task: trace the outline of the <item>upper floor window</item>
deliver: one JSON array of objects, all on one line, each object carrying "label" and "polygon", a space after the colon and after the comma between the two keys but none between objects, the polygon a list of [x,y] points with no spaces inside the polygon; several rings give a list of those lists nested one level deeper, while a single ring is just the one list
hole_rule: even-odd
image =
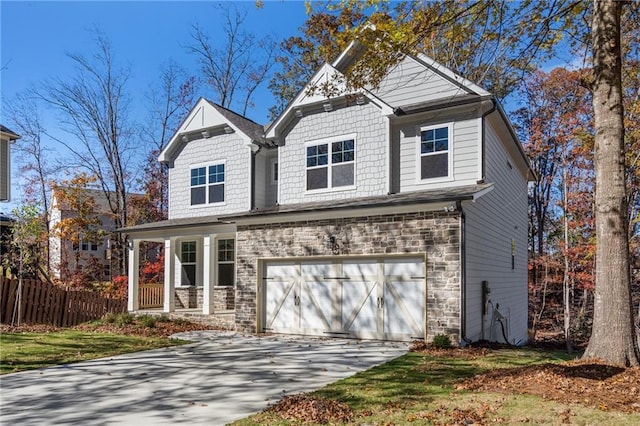
[{"label": "upper floor window", "polygon": [[225,165],[224,163],[200,167],[191,169],[191,205],[196,205],[218,203],[224,202]]},{"label": "upper floor window", "polygon": [[347,137],[343,138],[333,138],[330,140],[310,143],[306,145],[306,190],[313,190],[353,186],[355,183],[355,138]]},{"label": "upper floor window", "polygon": [[420,155],[419,170],[421,179],[429,179],[446,177],[450,176],[450,161],[451,125],[446,125],[442,126],[433,126],[421,128],[420,137]]}]

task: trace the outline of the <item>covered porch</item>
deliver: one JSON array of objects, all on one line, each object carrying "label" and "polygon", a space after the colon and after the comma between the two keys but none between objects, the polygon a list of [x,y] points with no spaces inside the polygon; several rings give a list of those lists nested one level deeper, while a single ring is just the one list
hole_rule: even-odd
[{"label": "covered porch", "polygon": [[[128,311],[138,313],[161,314],[173,317],[182,317],[203,322],[228,325],[233,324],[235,313],[235,225],[221,222],[214,217],[208,217],[170,220],[128,227],[120,230],[128,236]],[[144,242],[160,244],[163,257],[163,282],[141,282],[141,256],[144,252]]]}]

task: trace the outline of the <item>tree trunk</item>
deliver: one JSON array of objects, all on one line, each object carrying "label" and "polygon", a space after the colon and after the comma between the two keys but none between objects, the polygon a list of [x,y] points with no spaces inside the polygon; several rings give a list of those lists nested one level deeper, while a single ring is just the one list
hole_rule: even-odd
[{"label": "tree trunk", "polygon": [[563,321],[564,327],[564,334],[567,351],[569,354],[573,354],[573,349],[570,326],[571,322],[570,296],[569,287],[569,255],[568,216],[567,185],[567,173],[566,154],[563,154],[564,171],[563,172],[563,186],[564,234],[564,264],[563,287],[563,295],[564,317]]},{"label": "tree trunk", "polygon": [[627,227],[627,213],[625,191],[623,107],[622,101],[620,27],[620,21],[622,2],[611,0],[594,0],[592,28],[594,71],[593,102],[594,106],[595,140],[594,156],[596,179],[595,205],[596,209],[596,278],[593,326],[590,341],[583,357],[587,359],[601,359],[612,365],[637,366],[640,358],[634,332],[630,285],[629,251]]}]

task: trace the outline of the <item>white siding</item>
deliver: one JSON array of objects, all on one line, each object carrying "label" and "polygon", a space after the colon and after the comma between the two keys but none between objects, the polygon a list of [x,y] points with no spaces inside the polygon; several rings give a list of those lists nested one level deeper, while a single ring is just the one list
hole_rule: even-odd
[{"label": "white siding", "polygon": [[[479,118],[467,118],[440,116],[435,118],[409,122],[393,127],[393,141],[400,148],[396,150],[399,158],[391,162],[399,169],[393,172],[394,180],[393,188],[397,191],[404,192],[431,189],[435,188],[475,184],[478,178],[478,159],[480,143],[480,136],[478,130],[478,124]],[[450,153],[453,157],[453,172],[452,179],[443,181],[420,180],[419,169],[419,138],[421,127],[449,123],[453,123],[452,142],[449,147]]]},{"label": "white siding", "polygon": [[277,160],[277,149],[270,149],[262,148],[256,156],[255,165],[255,208],[261,208],[270,207],[275,205],[277,200],[277,182],[273,180],[273,165]]},{"label": "white siding", "polygon": [[[463,207],[466,218],[466,307],[466,337],[472,340],[487,339],[491,338],[492,307],[499,306],[499,311],[509,319],[509,343],[526,342],[528,306],[527,291],[527,182],[510,157],[498,138],[509,138],[506,132],[500,135],[486,122],[486,180],[494,184],[494,189],[474,202],[464,202]],[[488,298],[491,302],[484,319],[485,323],[484,336],[481,330],[482,318],[482,306],[481,283],[488,280],[490,291]],[[503,340],[499,324],[493,329],[493,338]],[[513,270],[511,261],[512,239],[515,243],[515,267]],[[506,143],[512,143],[510,139]]]},{"label": "white siding", "polygon": [[[279,204],[284,204],[343,199],[386,194],[386,169],[387,149],[384,118],[378,109],[370,104],[365,104],[337,109],[331,112],[322,112],[306,115],[299,120],[285,137],[285,145],[279,148],[280,152],[279,174],[280,196]],[[306,193],[306,159],[305,142],[330,137],[352,134],[356,133],[355,189],[343,190],[339,188],[320,193]]]},{"label": "white siding", "polygon": [[392,69],[382,82],[377,90],[372,91],[374,94],[393,107],[398,107],[458,96],[466,94],[467,92],[435,72],[410,57],[406,57],[405,59]]},{"label": "white siding", "polygon": [[[230,214],[249,210],[250,198],[250,179],[251,149],[246,145],[246,141],[237,133],[230,134],[219,134],[207,139],[199,139],[188,142],[177,155],[174,163],[174,167],[169,169],[169,219],[215,215]],[[190,169],[195,166],[204,166],[225,160],[225,198],[224,205],[202,205],[190,206]]]}]

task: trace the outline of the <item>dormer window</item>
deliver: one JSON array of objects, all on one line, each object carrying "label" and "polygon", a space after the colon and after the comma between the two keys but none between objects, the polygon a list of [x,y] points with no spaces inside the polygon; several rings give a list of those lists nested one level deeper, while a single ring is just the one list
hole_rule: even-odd
[{"label": "dormer window", "polygon": [[340,188],[351,187],[355,185],[355,135],[327,139],[320,141],[309,142],[305,145],[306,151],[306,187],[307,191],[335,188]]},{"label": "dormer window", "polygon": [[421,180],[444,178],[450,177],[451,173],[451,139],[452,125],[444,125],[424,127],[420,128],[419,151],[420,154],[418,167]]},{"label": "dormer window", "polygon": [[224,195],[225,177],[225,163],[219,163],[213,165],[191,168],[191,206],[197,205],[223,203],[225,199]]}]

